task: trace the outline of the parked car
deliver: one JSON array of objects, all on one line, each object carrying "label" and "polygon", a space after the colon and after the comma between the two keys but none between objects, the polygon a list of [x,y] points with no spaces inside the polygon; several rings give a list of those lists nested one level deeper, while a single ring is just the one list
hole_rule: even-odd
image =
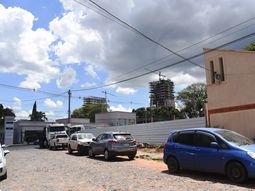
[{"label": "parked car", "polygon": [[165,145],[163,158],[168,167],[170,173],[175,173],[182,169],[198,170],[198,171],[218,173],[225,174],[234,182],[240,183],[245,181],[248,178],[255,178],[255,145],[253,141],[235,132],[228,130],[216,128],[195,128],[193,129],[180,130],[171,132]]},{"label": "parked car", "polygon": [[87,133],[77,132],[73,134],[70,137],[68,144],[68,151],[70,154],[74,151],[78,151],[79,155],[80,154],[88,153],[90,143],[91,143],[93,138],[95,138],[95,136],[91,133]]},{"label": "parked car", "polygon": [[67,134],[55,134],[49,141],[49,148],[50,150],[54,149],[55,150],[60,147],[63,149],[65,149],[66,148],[68,144],[69,138]]},{"label": "parked car", "polygon": [[7,178],[7,173],[6,160],[5,156],[10,152],[8,150],[4,150],[5,145],[1,145],[0,143],[0,179],[2,180]]},{"label": "parked car", "polygon": [[130,133],[124,132],[107,132],[101,134],[97,136],[97,138],[92,139],[93,141],[90,145],[89,153],[89,157],[93,157],[97,155],[103,154],[105,159],[105,160],[109,160],[113,157],[118,156],[128,156],[129,159],[132,160],[135,158],[137,151],[137,145],[135,140],[131,135]]}]

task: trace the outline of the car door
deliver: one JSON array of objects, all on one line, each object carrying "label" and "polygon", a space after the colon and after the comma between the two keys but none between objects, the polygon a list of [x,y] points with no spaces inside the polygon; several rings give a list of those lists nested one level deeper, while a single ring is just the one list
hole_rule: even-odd
[{"label": "car door", "polygon": [[196,166],[197,170],[205,171],[210,172],[219,172],[219,173],[224,171],[225,158],[224,156],[227,149],[221,148],[215,148],[211,147],[211,143],[214,142],[218,143],[219,146],[223,144],[218,142],[220,141],[212,134],[207,132],[197,131],[195,137],[194,142],[196,147],[195,151],[196,155]]},{"label": "car door", "polygon": [[196,158],[195,153],[195,147],[193,143],[193,142],[195,131],[184,131],[174,135],[173,140],[174,144],[175,142],[174,149],[175,155],[178,161],[181,168],[186,169],[194,169],[195,162]]},{"label": "car door", "polygon": [[72,136],[70,141],[71,149],[76,150],[77,150],[77,135],[75,134],[73,135]]},{"label": "car door", "polygon": [[101,154],[100,147],[102,143],[102,139],[104,135],[105,134],[101,134],[97,136],[95,140],[95,141],[92,142],[91,145],[93,149],[93,152],[96,154]]},{"label": "car door", "polygon": [[103,134],[99,142],[98,143],[98,151],[100,154],[104,154],[104,151],[106,147],[109,137],[109,135],[107,134]]}]

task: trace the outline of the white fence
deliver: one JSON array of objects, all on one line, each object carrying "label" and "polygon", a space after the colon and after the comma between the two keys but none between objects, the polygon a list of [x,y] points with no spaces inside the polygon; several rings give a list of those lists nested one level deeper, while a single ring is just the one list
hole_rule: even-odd
[{"label": "white fence", "polygon": [[161,144],[167,139],[169,132],[173,130],[190,128],[199,127],[205,127],[206,125],[204,116],[200,118],[188,119],[180,120],[168,121],[160,122],[148,123],[140,124],[125,126],[116,126],[99,128],[91,129],[87,129],[86,132],[88,132],[92,133],[96,136],[100,134],[101,133],[109,131],[119,131],[130,132],[137,141],[137,142],[153,144]]}]

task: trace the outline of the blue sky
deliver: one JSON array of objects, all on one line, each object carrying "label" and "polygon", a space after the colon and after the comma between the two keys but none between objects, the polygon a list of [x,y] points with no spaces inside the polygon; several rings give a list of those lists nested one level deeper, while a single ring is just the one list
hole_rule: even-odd
[{"label": "blue sky", "polygon": [[[185,62],[174,67],[164,68],[183,59],[176,56],[120,25],[113,18],[109,19],[103,16],[102,11],[96,9],[86,0],[0,0],[0,89],[1,93],[0,102],[14,110],[18,119],[26,119],[31,112],[33,103],[37,101],[38,110],[45,112],[50,120],[58,118],[67,117],[67,107],[68,103],[67,90],[72,90],[71,110],[79,108],[84,101],[78,97],[91,96],[105,97],[103,91],[107,91],[110,109],[114,111],[130,111],[134,108],[149,106],[149,96],[148,83],[153,80],[157,80],[159,71],[175,83],[175,92],[178,92],[192,83],[205,82],[205,73],[203,69]],[[173,51],[177,51],[216,34],[251,18],[255,17],[253,9],[255,2],[251,0],[227,0],[219,4],[212,0],[206,1],[185,0],[175,1],[161,0],[157,1],[149,0],[111,0],[101,1],[97,0],[98,4],[115,15]],[[213,48],[254,31],[254,19],[248,22],[196,45],[178,52],[185,58],[202,52],[204,48]],[[97,87],[134,77],[148,72],[153,69],[157,72],[138,78],[114,85],[93,89]],[[225,48],[238,49],[254,40],[253,37]],[[203,56],[192,61],[203,66]]]}]

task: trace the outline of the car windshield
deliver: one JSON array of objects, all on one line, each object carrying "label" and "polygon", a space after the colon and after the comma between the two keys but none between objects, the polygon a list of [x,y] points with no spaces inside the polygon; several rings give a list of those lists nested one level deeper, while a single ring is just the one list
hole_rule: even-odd
[{"label": "car windshield", "polygon": [[95,136],[93,134],[89,133],[82,133],[78,134],[78,139],[86,139],[84,138],[88,139],[91,139]]},{"label": "car windshield", "polygon": [[129,134],[115,134],[113,135],[115,139],[120,140],[131,140],[134,138]]},{"label": "car windshield", "polygon": [[237,133],[232,131],[223,130],[219,130],[215,132],[220,135],[226,140],[238,146],[246,145],[250,145],[255,144],[253,143],[255,142],[250,139]]},{"label": "car windshield", "polygon": [[56,138],[67,138],[69,136],[65,135],[56,135]]},{"label": "car windshield", "polygon": [[63,126],[55,126],[53,127],[49,127],[49,131],[52,132],[65,131],[65,127]]}]

